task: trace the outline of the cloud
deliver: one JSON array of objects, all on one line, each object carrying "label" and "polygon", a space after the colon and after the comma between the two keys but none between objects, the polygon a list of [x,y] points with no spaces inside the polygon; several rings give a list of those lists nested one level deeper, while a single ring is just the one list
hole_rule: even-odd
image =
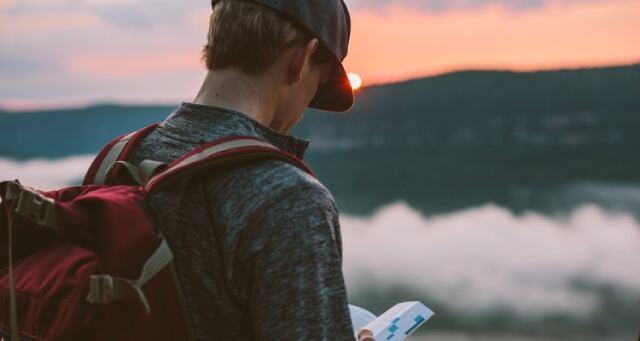
[{"label": "cloud", "polygon": [[355,10],[362,9],[384,9],[392,7],[399,7],[419,9],[431,12],[441,12],[457,10],[470,10],[477,9],[489,6],[498,6],[511,11],[520,11],[541,8],[553,4],[570,5],[602,0],[395,0],[391,1],[385,0],[351,0],[347,2],[349,7]]},{"label": "cloud", "polygon": [[37,2],[28,0],[0,10],[0,98],[3,103],[14,103],[18,101],[61,102],[65,103],[98,101],[103,100],[134,101],[181,100],[191,97],[200,83],[204,68],[200,62],[200,51],[206,39],[207,14],[210,10],[206,3],[195,5],[195,1],[174,2],[126,1],[84,1],[77,3],[65,0]]},{"label": "cloud", "polygon": [[27,15],[39,13],[66,12],[78,12],[85,13],[99,17],[109,24],[122,28],[138,29],[152,27],[173,27],[177,29],[183,28],[193,11],[209,11],[210,7],[204,2],[197,0],[183,0],[179,2],[143,0],[61,0],[29,0],[21,1],[1,0],[0,9],[11,15]]},{"label": "cloud", "polygon": [[54,160],[40,159],[35,159],[24,161],[17,161],[10,159],[0,158],[0,181],[18,179],[25,185],[31,187],[43,190],[54,190],[66,186],[75,184],[82,179],[90,164],[94,157],[86,155],[84,156],[77,156]]},{"label": "cloud", "polygon": [[35,74],[52,71],[59,67],[48,61],[43,61],[28,57],[22,58],[18,58],[14,56],[6,54],[5,52],[0,52],[0,79],[8,79],[11,77],[22,77],[29,74]]},{"label": "cloud", "polygon": [[14,7],[16,5],[17,1],[18,0],[0,0],[0,10]]},{"label": "cloud", "polygon": [[83,55],[75,55],[67,59],[69,70],[87,75],[102,77],[127,77],[158,73],[189,71],[196,71],[200,69],[198,53],[183,52],[181,53],[150,53],[128,54],[112,54],[106,53]]},{"label": "cloud", "polygon": [[517,217],[501,207],[487,205],[437,217],[425,218],[402,202],[383,208],[371,218],[344,216],[341,221],[344,244],[344,270],[349,293],[355,297],[364,292],[384,292],[394,288],[405,288],[436,301],[426,305],[437,303],[462,315],[482,316],[484,312],[500,310],[529,319],[535,319],[553,314],[574,317],[586,317],[596,312],[603,302],[598,291],[584,289],[605,287],[640,299],[640,272],[634,270],[640,262],[640,254],[636,251],[640,242],[640,225],[629,215],[611,215],[596,206],[588,205],[576,210],[564,219],[548,217],[532,213]]}]

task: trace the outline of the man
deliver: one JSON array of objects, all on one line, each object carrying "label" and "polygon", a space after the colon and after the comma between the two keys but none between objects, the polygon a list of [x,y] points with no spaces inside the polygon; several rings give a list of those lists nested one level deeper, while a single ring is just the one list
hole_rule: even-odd
[{"label": "man", "polygon": [[[149,202],[150,211],[175,254],[175,264],[197,340],[354,340],[342,271],[342,250],[337,208],[331,195],[320,182],[293,166],[280,161],[271,160],[239,165],[220,171],[194,176],[154,195]],[[136,163],[148,159],[168,162],[206,142],[234,135],[250,135],[302,158],[309,142],[286,134],[300,120],[307,106],[334,111],[347,111],[353,103],[353,94],[341,63],[346,55],[350,28],[350,17],[342,0],[274,1],[214,0],[207,45],[204,49],[204,60],[209,71],[193,103],[184,103],[139,144],[132,161]]]}]

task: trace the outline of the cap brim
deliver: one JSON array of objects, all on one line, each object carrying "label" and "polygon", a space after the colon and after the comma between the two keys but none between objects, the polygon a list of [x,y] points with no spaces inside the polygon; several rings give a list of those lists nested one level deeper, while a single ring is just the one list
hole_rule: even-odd
[{"label": "cap brim", "polygon": [[354,100],[354,94],[346,72],[341,62],[336,62],[334,69],[328,81],[320,84],[316,93],[309,105],[309,107],[322,110],[337,112],[344,112],[348,110],[353,106]]}]

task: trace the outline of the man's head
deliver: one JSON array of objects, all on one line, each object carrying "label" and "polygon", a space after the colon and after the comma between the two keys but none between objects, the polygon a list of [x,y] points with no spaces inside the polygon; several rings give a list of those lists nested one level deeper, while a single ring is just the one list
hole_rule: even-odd
[{"label": "man's head", "polygon": [[[310,33],[294,23],[283,18],[280,14],[262,5],[247,1],[227,0],[221,0],[216,5],[211,16],[208,37],[208,41],[203,50],[203,57],[209,70],[223,69],[229,67],[236,67],[248,74],[257,75],[264,72],[271,67],[280,56],[290,47],[306,44],[313,38]],[[316,66],[335,62],[335,57],[323,46],[319,46],[313,54],[311,59]]]},{"label": "man's head", "polygon": [[[349,38],[350,22],[347,10],[341,0],[280,1],[268,0],[212,0],[213,12],[211,17],[208,41],[203,50],[203,58],[209,70],[217,70],[235,68],[249,75],[259,76],[279,67],[286,69],[287,79],[299,94],[304,109],[307,105],[321,109],[335,111],[345,111],[353,104],[353,95],[341,63],[346,53]],[[329,30],[326,25],[334,25]]]}]

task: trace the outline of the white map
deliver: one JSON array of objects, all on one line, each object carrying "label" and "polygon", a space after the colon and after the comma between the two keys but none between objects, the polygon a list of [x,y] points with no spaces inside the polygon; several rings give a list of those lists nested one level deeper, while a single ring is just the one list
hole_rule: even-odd
[{"label": "white map", "polygon": [[411,301],[397,304],[376,318],[374,314],[358,306],[349,305],[355,335],[360,328],[365,328],[372,331],[376,341],[398,341],[403,340],[407,337],[423,324],[427,320],[434,315],[433,311],[420,302],[416,301]]}]

